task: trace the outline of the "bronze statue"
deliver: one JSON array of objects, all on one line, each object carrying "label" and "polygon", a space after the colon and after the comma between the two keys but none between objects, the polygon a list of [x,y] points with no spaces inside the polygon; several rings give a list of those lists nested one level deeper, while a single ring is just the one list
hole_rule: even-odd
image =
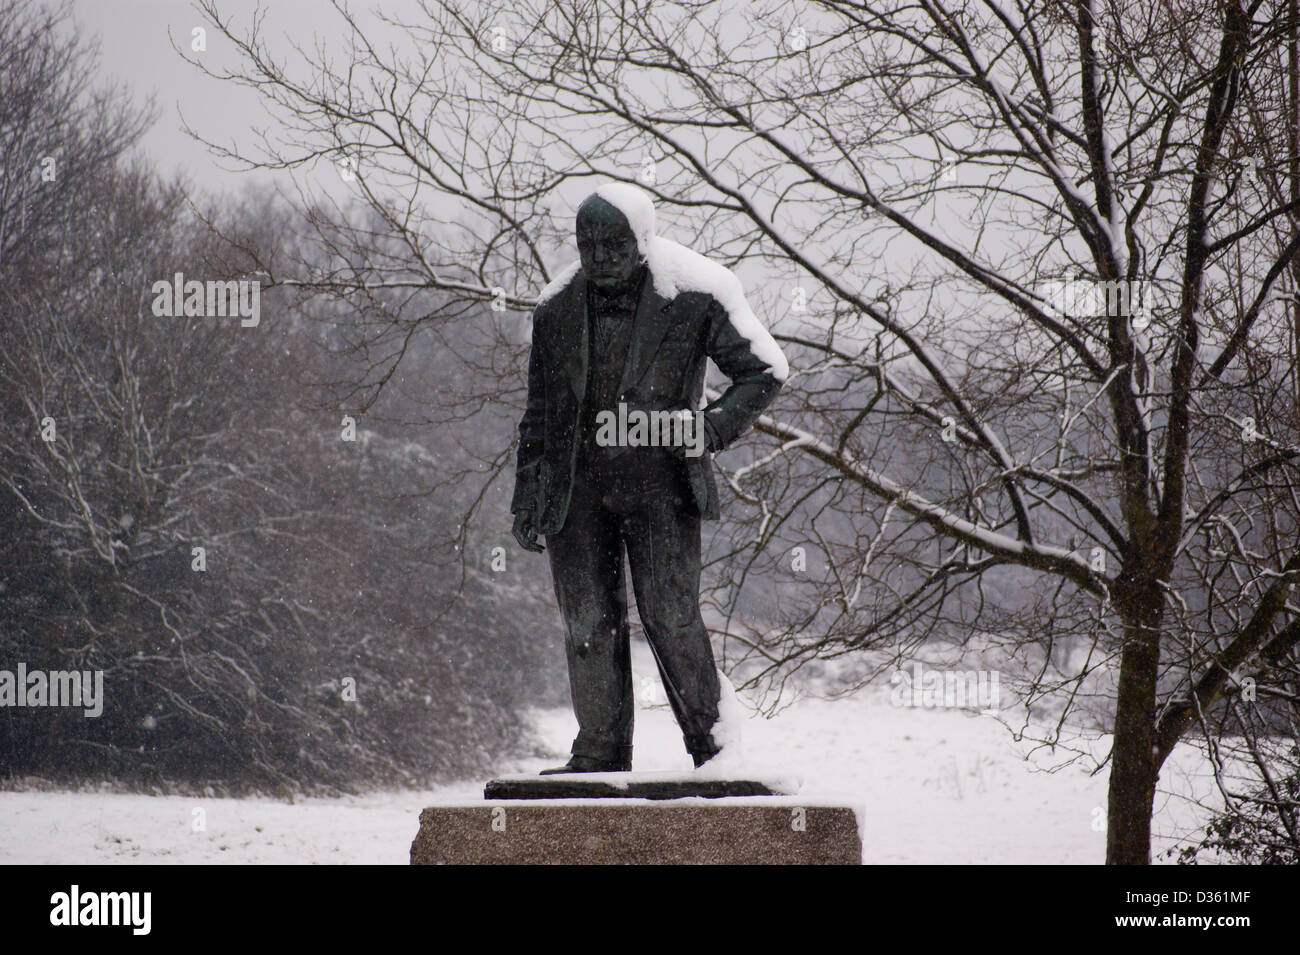
[{"label": "bronze statue", "polygon": [[[697,768],[720,751],[711,731],[718,719],[719,677],[699,605],[701,521],[719,516],[710,456],[738,439],[773,400],[787,374],[787,364],[777,344],[748,309],[740,283],[728,269],[654,233],[654,207],[646,194],[632,185],[610,184],[589,195],[576,212],[578,259],[546,287],[534,312],[526,410],[519,425],[513,534],[529,552],[547,549],[557,600],[567,628],[566,647],[572,700],[579,727],[568,764],[543,773],[629,771],[631,764],[634,705],[623,555],[626,548],[639,613],[672,709]],[[732,382],[720,398],[699,411],[708,357]]]}]

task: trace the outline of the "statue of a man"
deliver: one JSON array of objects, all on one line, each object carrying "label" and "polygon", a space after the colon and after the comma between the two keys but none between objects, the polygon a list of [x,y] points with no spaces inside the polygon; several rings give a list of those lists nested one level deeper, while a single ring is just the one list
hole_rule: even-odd
[{"label": "statue of a man", "polygon": [[[654,233],[654,208],[647,194],[632,186],[611,183],[587,197],[576,213],[576,237],[580,257],[544,289],[533,316],[527,406],[519,427],[513,534],[524,549],[547,550],[557,599],[567,630],[566,647],[572,700],[579,727],[568,764],[544,773],[629,771],[631,766],[634,703],[623,554],[626,550],[639,613],[675,717],[697,768],[721,749],[710,732],[718,719],[719,677],[699,605],[701,519],[717,519],[718,503],[710,456],[734,442],[771,403],[789,372],[782,352],[748,307],[739,280],[728,269]],[[732,382],[720,398],[700,410],[707,358]]]}]

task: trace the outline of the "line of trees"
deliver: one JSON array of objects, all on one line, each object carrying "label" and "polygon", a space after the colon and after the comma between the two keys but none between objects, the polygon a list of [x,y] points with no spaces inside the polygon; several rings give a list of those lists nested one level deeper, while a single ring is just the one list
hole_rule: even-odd
[{"label": "line of trees", "polygon": [[[333,792],[374,785],[423,785],[481,771],[531,747],[524,707],[559,698],[558,647],[536,637],[553,613],[541,587],[484,563],[467,569],[447,546],[464,498],[436,492],[464,464],[455,421],[411,435],[394,422],[412,418],[421,384],[464,373],[462,361],[427,338],[408,344],[409,395],[392,392],[369,419],[332,384],[353,358],[344,347],[349,322],[271,288],[261,297],[261,323],[243,328],[238,317],[158,317],[151,285],[179,273],[203,280],[264,281],[250,263],[279,254],[310,256],[286,207],[265,194],[205,201],[127,156],[151,117],[114,92],[93,90],[93,52],[68,27],[65,10],[48,11],[26,0],[0,1],[0,536],[0,669],[103,671],[105,701],[101,717],[68,708],[0,708],[0,776],[76,781],[107,779],[141,787],[229,792]],[[395,315],[422,304],[389,297],[375,303]],[[501,421],[495,440],[509,444],[509,424]]]}]

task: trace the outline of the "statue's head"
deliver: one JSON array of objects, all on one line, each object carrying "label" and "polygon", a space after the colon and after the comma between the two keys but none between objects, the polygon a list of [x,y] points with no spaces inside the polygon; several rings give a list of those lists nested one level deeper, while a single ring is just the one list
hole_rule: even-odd
[{"label": "statue's head", "polygon": [[643,192],[631,186],[615,184],[600,189],[588,196],[579,207],[576,218],[576,236],[582,269],[587,279],[604,291],[615,291],[627,285],[644,259],[653,227],[653,206]]}]

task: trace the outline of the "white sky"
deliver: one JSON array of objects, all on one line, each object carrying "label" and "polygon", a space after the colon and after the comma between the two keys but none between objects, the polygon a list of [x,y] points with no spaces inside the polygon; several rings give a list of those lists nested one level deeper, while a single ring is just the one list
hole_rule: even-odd
[{"label": "white sky", "polygon": [[[86,39],[100,41],[99,79],[125,84],[141,103],[154,94],[160,117],[143,139],[140,148],[157,162],[161,172],[183,171],[194,184],[206,190],[236,189],[259,173],[231,173],[220,160],[183,132],[181,116],[214,140],[247,139],[250,122],[263,122],[266,116],[253,92],[206,77],[182,59],[171,43],[189,49],[192,29],[205,22],[188,0],[72,0],[72,14]],[[337,29],[338,19],[326,0],[262,0],[269,37],[308,41],[318,31],[328,38]],[[258,7],[257,0],[219,0],[219,10],[244,26]],[[218,65],[229,55],[229,44],[213,30],[208,30],[205,56]],[[396,10],[408,4],[399,0],[388,7]]]}]

